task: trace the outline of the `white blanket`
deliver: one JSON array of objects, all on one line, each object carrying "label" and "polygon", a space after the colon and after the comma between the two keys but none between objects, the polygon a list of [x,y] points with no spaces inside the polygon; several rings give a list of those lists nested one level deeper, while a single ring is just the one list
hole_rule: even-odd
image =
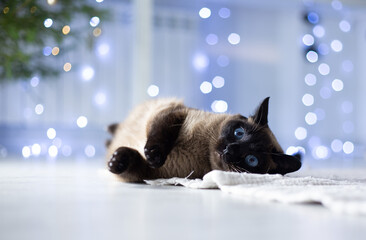
[{"label": "white blanket", "polygon": [[182,185],[189,188],[203,189],[208,188],[219,188],[224,192],[234,194],[246,200],[265,201],[275,201],[285,203],[319,203],[333,211],[343,213],[361,215],[366,215],[366,184],[361,182],[340,180],[334,180],[311,177],[292,177],[279,175],[238,173],[214,170],[208,173],[201,179],[174,178],[168,179],[146,180],[146,183],[153,185]]}]

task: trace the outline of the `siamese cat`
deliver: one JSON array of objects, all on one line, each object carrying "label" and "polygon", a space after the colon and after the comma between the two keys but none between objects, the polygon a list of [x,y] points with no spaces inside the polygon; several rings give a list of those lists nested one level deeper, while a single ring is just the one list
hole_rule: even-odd
[{"label": "siamese cat", "polygon": [[180,177],[201,178],[207,173],[215,169],[219,170],[266,174],[284,174],[298,170],[301,166],[300,155],[291,156],[285,154],[268,125],[268,112],[269,96],[259,105],[254,115],[247,117],[237,114],[217,114],[187,107],[182,102],[175,99],[159,99],[150,101],[136,107],[123,123],[109,125],[108,130],[114,137],[106,142],[107,147],[108,167],[111,172],[118,175],[124,182],[142,182],[149,179]]}]

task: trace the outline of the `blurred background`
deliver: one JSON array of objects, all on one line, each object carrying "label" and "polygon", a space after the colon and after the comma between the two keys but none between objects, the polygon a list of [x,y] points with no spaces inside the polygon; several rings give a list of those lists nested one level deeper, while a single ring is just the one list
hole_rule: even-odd
[{"label": "blurred background", "polygon": [[[104,143],[108,136],[105,129],[108,124],[122,121],[134,105],[147,99],[172,96],[183,99],[188,106],[216,112],[241,113],[247,117],[265,97],[270,96],[269,125],[288,154],[300,150],[305,153],[305,166],[350,167],[365,164],[366,116],[366,2],[361,0],[198,0],[99,0],[81,1],[32,0],[28,1],[1,1],[0,6],[0,42],[3,47],[0,64],[0,159],[21,158],[25,160],[58,161],[68,158],[78,161],[85,161],[104,158]],[[30,53],[18,63],[13,59],[25,53]]]}]

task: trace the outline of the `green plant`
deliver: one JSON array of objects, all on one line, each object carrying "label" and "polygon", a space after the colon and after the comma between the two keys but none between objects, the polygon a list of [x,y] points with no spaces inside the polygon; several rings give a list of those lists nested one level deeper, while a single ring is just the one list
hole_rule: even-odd
[{"label": "green plant", "polygon": [[[56,59],[69,51],[79,43],[85,41],[88,43],[92,42],[93,36],[89,22],[90,19],[95,16],[105,19],[107,15],[107,11],[96,6],[96,2],[93,3],[87,0],[0,0],[0,82],[7,80],[25,79],[35,75],[42,76],[53,76],[58,74],[63,71],[62,67],[54,67],[44,54],[46,45],[53,47],[54,52],[49,57]],[[45,19],[52,19],[52,25],[50,21],[45,23]],[[98,36],[95,30],[99,30],[94,28],[94,36]],[[68,32],[67,26],[71,27],[71,31]],[[75,29],[71,26],[75,22]]]}]

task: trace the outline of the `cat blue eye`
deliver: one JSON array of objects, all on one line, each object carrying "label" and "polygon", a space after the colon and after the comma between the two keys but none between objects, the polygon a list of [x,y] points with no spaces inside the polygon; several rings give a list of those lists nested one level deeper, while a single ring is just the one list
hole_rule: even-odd
[{"label": "cat blue eye", "polygon": [[259,160],[253,155],[247,155],[245,159],[246,164],[250,166],[251,167],[255,167],[259,164]]},{"label": "cat blue eye", "polygon": [[242,139],[245,133],[244,129],[242,128],[237,128],[234,130],[234,134],[235,138],[239,140]]}]

